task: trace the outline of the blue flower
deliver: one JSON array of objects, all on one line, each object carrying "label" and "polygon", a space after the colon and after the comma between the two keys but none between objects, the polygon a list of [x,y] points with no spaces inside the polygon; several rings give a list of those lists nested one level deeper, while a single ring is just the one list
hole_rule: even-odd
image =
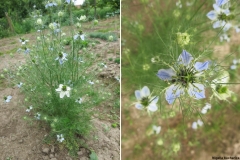
[{"label": "blue flower", "polygon": [[150,110],[151,112],[155,112],[158,108],[156,104],[158,101],[159,97],[155,97],[157,96],[151,97],[150,95],[150,91],[148,87],[146,86],[144,86],[141,90],[137,90],[135,91],[135,95],[138,101],[138,102],[135,103],[135,107],[138,109],[143,110],[145,107],[149,113]]},{"label": "blue flower", "polygon": [[208,69],[209,63],[209,61],[203,62],[198,62],[194,63],[192,55],[185,50],[183,50],[183,51],[179,57],[176,65],[169,69],[160,69],[157,74],[157,76],[161,79],[165,81],[169,81],[173,84],[167,88],[165,93],[165,97],[168,103],[171,104],[175,101],[175,99],[180,97],[180,96],[185,94],[186,90],[190,97],[194,97],[196,99],[200,99],[205,98],[205,94],[204,85],[196,82],[198,82],[198,77],[202,74],[204,70]]},{"label": "blue flower", "polygon": [[45,8],[52,7],[53,6],[57,6],[57,3],[53,2],[48,2],[45,6]]}]

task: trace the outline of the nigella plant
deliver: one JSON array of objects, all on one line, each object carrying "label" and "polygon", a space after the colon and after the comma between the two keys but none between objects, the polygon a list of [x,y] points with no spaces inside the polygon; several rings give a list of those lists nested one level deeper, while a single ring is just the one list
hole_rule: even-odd
[{"label": "nigella plant", "polygon": [[183,50],[176,63],[168,69],[160,69],[157,74],[158,77],[162,80],[170,82],[172,84],[166,89],[165,96],[165,97],[168,103],[171,104],[178,98],[183,95],[187,92],[189,96],[195,99],[201,99],[205,98],[205,91],[202,76],[204,79],[204,71],[208,69],[209,63],[209,61],[203,62],[195,62],[194,59],[190,53],[189,53],[185,50]]}]

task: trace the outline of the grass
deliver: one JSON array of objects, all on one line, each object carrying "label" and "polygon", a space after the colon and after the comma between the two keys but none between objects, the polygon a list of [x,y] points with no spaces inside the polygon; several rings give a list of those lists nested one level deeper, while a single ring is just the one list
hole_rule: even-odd
[{"label": "grass", "polygon": [[109,36],[113,36],[113,41],[117,41],[117,37],[115,33],[111,32],[105,32],[107,33],[101,32],[91,32],[93,33],[89,33],[89,37],[92,38],[97,38],[107,41],[109,40]]}]

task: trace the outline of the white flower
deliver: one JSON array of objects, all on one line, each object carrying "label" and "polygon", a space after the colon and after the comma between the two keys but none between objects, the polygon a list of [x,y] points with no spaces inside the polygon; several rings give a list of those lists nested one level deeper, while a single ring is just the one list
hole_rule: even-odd
[{"label": "white flower", "polygon": [[40,113],[36,113],[36,115],[34,116],[37,120],[41,120],[40,119],[41,114]]},{"label": "white flower", "polygon": [[231,25],[229,26],[226,21],[226,17],[230,15],[230,10],[228,9],[223,9],[218,5],[220,4],[213,4],[213,6],[214,10],[211,10],[211,11],[207,13],[207,17],[211,20],[213,21],[213,28],[217,28],[224,27],[228,25],[228,27],[222,30],[224,30],[224,31],[228,30],[231,26]]},{"label": "white flower", "polygon": [[88,80],[89,84],[93,85],[95,83],[93,81],[89,80],[89,82]]},{"label": "white flower", "polygon": [[4,97],[5,102],[8,103],[9,103],[12,98],[12,96],[10,95],[6,97]]},{"label": "white flower", "polygon": [[65,140],[62,134],[58,135],[57,136],[57,141],[61,142],[60,143],[64,141]]},{"label": "white flower", "polygon": [[201,112],[202,114],[206,114],[208,110],[212,109],[211,108],[211,104],[207,103],[206,104],[202,109]]},{"label": "white flower", "polygon": [[193,122],[192,124],[192,128],[195,130],[199,127],[197,126],[202,126],[203,124],[203,122],[199,119],[198,118],[197,122]]},{"label": "white flower", "polygon": [[224,33],[220,35],[220,41],[223,42],[223,40],[227,40],[225,41],[230,42],[230,37],[225,33]]},{"label": "white flower", "polygon": [[75,40],[79,38],[80,36],[81,40],[85,40],[85,35],[81,33],[77,33],[79,34],[74,35],[73,39],[74,37],[74,41]]},{"label": "white flower", "polygon": [[79,19],[77,16],[77,20],[80,21],[85,21],[86,20],[86,16],[84,14],[82,17],[81,15]]},{"label": "white flower", "polygon": [[82,103],[83,99],[82,98],[78,98],[75,102],[76,102],[80,104]]},{"label": "white flower", "polygon": [[159,97],[156,96],[152,97],[150,95],[150,91],[148,87],[146,86],[144,86],[141,90],[137,90],[135,91],[135,95],[138,101],[135,103],[135,107],[138,109],[143,110],[145,107],[149,113],[149,111],[153,112],[157,111],[158,108],[157,105],[156,105],[159,98]]},{"label": "white flower", "polygon": [[115,77],[115,78],[120,84],[120,78],[119,77]]},{"label": "white flower", "polygon": [[104,66],[104,68],[108,68],[107,67],[104,63],[101,63],[102,66]]},{"label": "white flower", "polygon": [[55,90],[60,93],[60,98],[62,98],[66,95],[68,97],[70,97],[70,92],[71,88],[65,85],[61,84],[58,86],[60,87]]},{"label": "white flower", "polygon": [[22,38],[20,38],[19,41],[20,41],[22,45],[24,45],[28,42],[30,41],[28,40],[26,40]]},{"label": "white flower", "polygon": [[182,4],[180,0],[176,2],[176,6],[180,8],[182,8]]},{"label": "white flower", "polygon": [[31,111],[33,107],[31,105],[27,110],[26,108],[26,112],[30,112]]},{"label": "white flower", "polygon": [[22,88],[20,87],[24,84],[21,82],[17,84],[17,87],[20,88]]},{"label": "white flower", "polygon": [[67,55],[67,54],[62,52],[58,54],[60,55],[54,60],[58,60],[61,65],[66,61],[67,61],[67,57],[66,59]]},{"label": "white flower", "polygon": [[161,130],[161,126],[159,126],[153,125],[152,128],[153,132],[157,134],[159,134]]}]

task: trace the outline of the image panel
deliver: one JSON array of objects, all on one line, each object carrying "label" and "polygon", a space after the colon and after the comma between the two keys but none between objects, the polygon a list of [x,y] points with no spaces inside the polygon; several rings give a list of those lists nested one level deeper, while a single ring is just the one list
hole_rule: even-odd
[{"label": "image panel", "polygon": [[239,100],[240,86],[240,43],[239,12],[240,2],[229,0],[168,0],[122,0],[121,9],[121,71],[122,75],[121,86],[121,156],[122,160],[196,159],[200,160],[207,159],[240,158],[239,135],[239,124],[240,104]]},{"label": "image panel", "polygon": [[10,1],[0,1],[0,129],[0,160],[28,159],[35,160],[41,159],[48,160],[105,160],[120,159],[120,0],[23,0],[12,0]]}]

